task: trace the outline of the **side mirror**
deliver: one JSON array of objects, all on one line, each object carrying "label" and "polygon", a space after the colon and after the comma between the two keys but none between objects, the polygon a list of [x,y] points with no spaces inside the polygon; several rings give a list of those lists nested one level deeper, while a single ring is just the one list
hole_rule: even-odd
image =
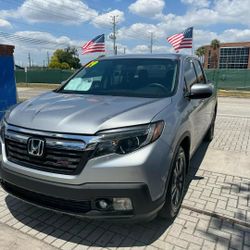
[{"label": "side mirror", "polygon": [[200,99],[207,98],[212,96],[214,92],[214,88],[212,84],[195,84],[191,86],[190,92],[188,96],[191,99]]}]

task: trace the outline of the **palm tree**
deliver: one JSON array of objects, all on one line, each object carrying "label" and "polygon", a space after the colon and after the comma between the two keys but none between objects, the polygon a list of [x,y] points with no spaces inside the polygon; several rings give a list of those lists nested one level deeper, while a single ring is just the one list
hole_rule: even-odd
[{"label": "palm tree", "polygon": [[213,39],[211,42],[211,47],[215,50],[219,48],[220,46],[220,41],[217,39]]},{"label": "palm tree", "polygon": [[218,39],[214,39],[211,41],[211,45],[209,46],[211,46],[213,50],[211,56],[212,68],[218,68],[219,64],[219,59],[218,61],[219,55],[220,41]]},{"label": "palm tree", "polygon": [[196,56],[198,56],[198,57],[203,63],[204,59],[203,61],[204,57],[204,56],[206,52],[206,50],[204,46],[202,46],[198,48],[195,52]]}]

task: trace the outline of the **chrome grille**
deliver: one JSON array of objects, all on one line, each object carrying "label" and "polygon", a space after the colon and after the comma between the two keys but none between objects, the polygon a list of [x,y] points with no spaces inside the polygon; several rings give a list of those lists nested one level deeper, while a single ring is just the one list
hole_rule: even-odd
[{"label": "chrome grille", "polygon": [[[77,140],[68,138],[59,138],[47,137],[44,133],[42,137],[38,135],[33,131],[30,134],[25,132],[25,133],[13,130],[13,129],[7,129],[5,133],[5,144],[7,159],[11,162],[27,167],[36,169],[44,171],[66,174],[76,174],[80,172],[91,156],[94,150],[86,150],[84,141]],[[28,153],[28,148],[27,143],[30,138],[36,138],[40,139],[45,140],[45,146],[44,153],[42,157],[34,157]]]}]

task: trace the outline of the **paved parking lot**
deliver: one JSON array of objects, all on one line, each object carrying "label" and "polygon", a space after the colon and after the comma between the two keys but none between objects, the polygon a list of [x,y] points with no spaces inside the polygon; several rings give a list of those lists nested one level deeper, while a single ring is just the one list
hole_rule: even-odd
[{"label": "paved parking lot", "polygon": [[48,90],[40,88],[26,87],[18,87],[18,96],[20,100],[28,99],[37,95],[47,92]]},{"label": "paved parking lot", "polygon": [[[2,190],[0,190],[0,225],[1,231],[6,233],[0,236],[0,249],[26,249],[30,247],[34,249],[114,249],[168,249],[238,249],[246,250],[250,248],[250,126],[250,99],[220,98],[218,115],[216,123],[216,135],[214,140],[210,145],[203,143],[193,158],[191,164],[191,170],[189,174],[186,193],[182,208],[177,218],[173,223],[158,219],[148,223],[144,223],[133,225],[127,224],[111,223],[100,221],[83,220],[65,215],[59,214],[32,206],[9,196]],[[6,245],[7,235],[12,235],[16,234],[17,239],[11,239],[11,244]]]}]

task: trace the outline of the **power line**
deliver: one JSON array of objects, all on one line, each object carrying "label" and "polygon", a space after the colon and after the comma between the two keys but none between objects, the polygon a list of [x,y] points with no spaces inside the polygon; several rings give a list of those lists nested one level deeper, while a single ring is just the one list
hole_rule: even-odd
[{"label": "power line", "polygon": [[[0,32],[0,37],[9,39],[16,42],[17,41],[19,42],[30,43],[34,45],[51,45],[55,45],[70,46],[70,43],[55,42],[42,39],[34,38],[32,38],[24,36],[13,34],[8,33],[4,32]],[[76,47],[78,48],[78,46],[73,46]],[[80,46],[79,47],[80,49]]]},{"label": "power line", "polygon": [[[39,8],[26,2],[25,5],[26,8],[37,11],[44,14],[49,15],[63,19],[70,20],[72,20],[73,16],[72,15],[68,15],[64,13],[65,14],[59,14],[59,13],[54,11],[51,9],[48,11],[47,9]],[[1,0],[1,1],[14,6],[14,4],[18,3],[19,3],[21,6],[23,2],[16,1],[10,0]],[[67,6],[60,6],[60,9],[64,9],[66,12],[66,13],[70,10],[74,11],[76,10],[75,8],[71,8]],[[86,18],[86,14],[82,14],[78,13],[78,17]],[[91,14],[89,13],[90,18],[93,18],[97,16],[96,14]],[[42,6],[46,7],[45,5]],[[11,4],[12,2],[13,4]]]}]

